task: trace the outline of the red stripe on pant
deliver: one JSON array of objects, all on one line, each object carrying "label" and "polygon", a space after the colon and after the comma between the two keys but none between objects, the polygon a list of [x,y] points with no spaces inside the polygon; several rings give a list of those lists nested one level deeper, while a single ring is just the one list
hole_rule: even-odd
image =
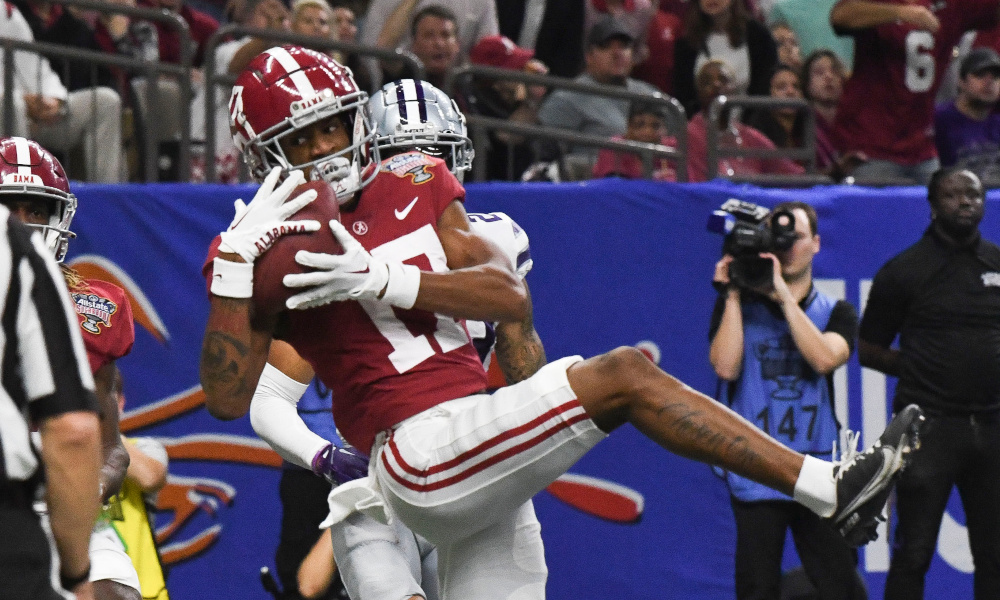
[{"label": "red stripe on pant", "polygon": [[[386,470],[392,478],[405,487],[416,492],[429,492],[438,490],[465,480],[500,462],[536,446],[563,430],[589,418],[586,412],[582,413],[567,420],[559,422],[555,427],[546,430],[531,439],[527,440],[472,466],[465,470],[452,476],[432,483],[419,484],[406,479],[390,465],[387,457],[383,454],[382,461]],[[425,478],[433,472],[441,471],[441,465],[435,465],[423,471],[418,470],[406,463],[400,454],[394,441],[391,436],[387,444],[388,449],[404,471],[420,478]],[[454,459],[442,464],[455,463]]]},{"label": "red stripe on pant", "polygon": [[508,440],[523,434],[537,427],[547,421],[558,416],[565,414],[582,405],[575,399],[549,410],[528,422],[512,429],[501,432],[500,434],[481,443],[477,446],[439,465],[434,465],[423,471],[419,471],[402,462],[401,466],[405,472],[416,477],[427,477],[451,469],[472,458]]}]

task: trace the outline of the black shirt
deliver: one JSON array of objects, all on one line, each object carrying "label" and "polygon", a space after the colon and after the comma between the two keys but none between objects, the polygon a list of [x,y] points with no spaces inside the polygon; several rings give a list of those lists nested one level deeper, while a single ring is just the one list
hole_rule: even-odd
[{"label": "black shirt", "polygon": [[895,399],[896,408],[912,403],[928,408],[958,413],[1000,409],[1000,247],[980,238],[965,246],[957,246],[939,236],[931,227],[918,242],[887,262],[876,274],[860,328],[860,339],[887,348],[898,333],[901,358],[901,371]]}]

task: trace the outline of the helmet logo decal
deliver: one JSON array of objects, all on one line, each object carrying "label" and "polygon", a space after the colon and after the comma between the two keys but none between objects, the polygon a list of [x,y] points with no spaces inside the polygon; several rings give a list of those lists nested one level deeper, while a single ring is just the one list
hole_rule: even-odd
[{"label": "helmet logo decal", "polygon": [[73,297],[77,313],[85,319],[81,324],[81,328],[90,333],[99,335],[101,331],[99,324],[107,328],[111,326],[111,318],[118,308],[117,304],[106,298],[90,293],[73,293]]},{"label": "helmet logo decal", "polygon": [[356,221],[352,227],[353,232],[357,235],[364,235],[368,232],[368,228],[367,224],[363,221]]},{"label": "helmet logo decal", "polygon": [[295,116],[314,108],[323,103],[334,98],[333,90],[328,89],[324,89],[317,94],[303,98],[299,100],[292,102],[290,106],[290,113]]},{"label": "helmet logo decal", "polygon": [[401,178],[408,176],[412,177],[413,183],[418,185],[431,181],[434,177],[433,173],[429,172],[427,168],[433,165],[434,161],[422,152],[414,151],[394,156],[384,162],[381,170],[392,173]]},{"label": "helmet logo decal", "polygon": [[18,167],[19,171],[24,169],[28,169],[29,173],[9,173],[4,175],[2,181],[3,184],[14,184],[45,185],[40,176],[30,173],[30,167],[28,167],[23,165]]},{"label": "helmet logo decal", "polygon": [[235,85],[233,89],[230,101],[230,116],[234,139],[238,136],[240,140],[235,144],[241,151],[250,140],[254,139],[257,135],[253,128],[247,119],[244,111],[243,96],[244,86]]}]

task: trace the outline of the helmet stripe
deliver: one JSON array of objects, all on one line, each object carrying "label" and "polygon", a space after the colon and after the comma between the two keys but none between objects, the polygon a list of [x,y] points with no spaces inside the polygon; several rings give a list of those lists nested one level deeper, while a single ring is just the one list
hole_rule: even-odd
[{"label": "helmet stripe", "polygon": [[15,147],[16,152],[17,170],[19,175],[32,175],[31,166],[30,146],[27,139],[20,137],[12,137]]},{"label": "helmet stripe", "polygon": [[417,99],[417,103],[419,110],[420,121],[425,124],[428,120],[427,107],[425,96],[425,91],[423,86],[423,82],[414,80],[414,85]]},{"label": "helmet stripe", "polygon": [[292,83],[299,93],[304,98],[309,98],[316,95],[316,91],[309,79],[302,70],[301,66],[291,54],[284,47],[274,47],[265,51],[271,56],[282,66],[289,75]]},{"label": "helmet stripe", "polygon": [[400,119],[403,123],[407,123],[409,116],[418,119],[417,123],[427,123],[427,111],[424,99],[424,91],[421,82],[411,79],[405,79],[400,81],[397,87],[397,98],[400,106],[399,111],[400,115]]},{"label": "helmet stripe", "polygon": [[408,114],[405,93],[403,86],[404,84],[404,80],[399,80],[395,82],[396,97],[399,108],[398,110],[400,122],[404,124],[408,122]]}]

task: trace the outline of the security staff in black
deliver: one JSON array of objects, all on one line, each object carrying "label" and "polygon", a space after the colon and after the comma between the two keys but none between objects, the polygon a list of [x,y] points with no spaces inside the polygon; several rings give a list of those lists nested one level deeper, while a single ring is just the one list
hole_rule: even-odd
[{"label": "security staff in black", "polygon": [[[963,503],[975,567],[974,586],[976,600],[1000,599],[1000,247],[982,239],[978,228],[984,211],[984,190],[976,175],[958,166],[936,171],[928,186],[932,223],[921,239],[885,264],[875,277],[860,328],[859,358],[862,365],[899,378],[894,401],[895,411],[912,402],[921,406],[927,419],[920,433],[921,445],[897,483],[897,521],[892,558],[885,591],[885,600],[923,598],[925,576],[936,548],[937,536],[951,488],[956,485]],[[899,350],[889,348],[898,333]]]}]

